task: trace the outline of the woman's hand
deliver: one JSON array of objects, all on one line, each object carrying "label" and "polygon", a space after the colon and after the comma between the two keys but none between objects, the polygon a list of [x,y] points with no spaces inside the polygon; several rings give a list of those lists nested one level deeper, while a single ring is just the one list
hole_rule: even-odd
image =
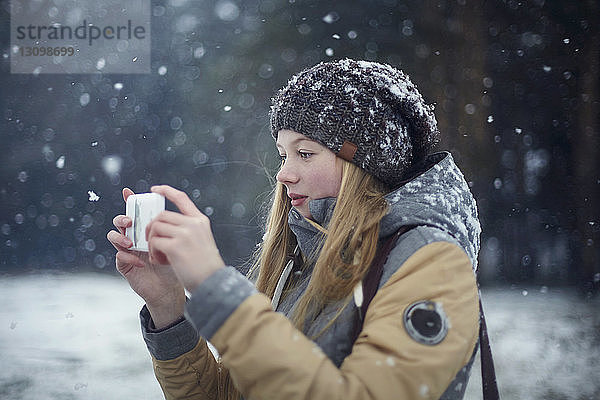
[{"label": "woman's hand", "polygon": [[[124,215],[118,215],[112,220],[118,231],[108,231],[107,238],[116,249],[116,268],[126,279],[132,288],[146,303],[156,328],[164,327],[182,316],[185,302],[185,293],[182,285],[169,265],[160,265],[149,262],[148,253],[128,250],[134,244],[125,235],[125,229],[132,224],[132,220]],[[125,202],[130,195],[135,194],[129,188],[123,188],[123,197]]]},{"label": "woman's hand", "polygon": [[171,265],[180,282],[191,292],[215,271],[225,266],[213,237],[208,217],[198,210],[194,204],[185,193],[166,185],[152,187],[150,191],[163,195],[177,206],[181,213],[164,211],[152,220],[146,229],[146,234],[151,262],[167,263]]}]

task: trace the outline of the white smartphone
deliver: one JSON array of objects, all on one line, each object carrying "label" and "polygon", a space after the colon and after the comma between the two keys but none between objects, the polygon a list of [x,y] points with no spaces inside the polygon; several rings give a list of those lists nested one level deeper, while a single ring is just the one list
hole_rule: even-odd
[{"label": "white smartphone", "polygon": [[134,243],[130,249],[133,250],[148,252],[148,243],[145,233],[146,227],[152,219],[165,209],[165,200],[164,196],[154,193],[142,193],[128,196],[126,203],[126,215],[132,219],[132,226],[126,228],[126,236]]}]

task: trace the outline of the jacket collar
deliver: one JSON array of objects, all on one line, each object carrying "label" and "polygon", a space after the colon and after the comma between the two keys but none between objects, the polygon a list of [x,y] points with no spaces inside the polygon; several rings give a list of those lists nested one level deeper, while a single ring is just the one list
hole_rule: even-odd
[{"label": "jacket collar", "polygon": [[[476,203],[460,170],[449,152],[433,153],[429,158],[430,168],[403,185],[388,193],[385,198],[389,206],[388,214],[382,219],[380,229],[380,238],[386,237],[398,230],[402,225],[425,225],[437,228],[455,238],[465,250],[471,259],[474,268],[476,268],[481,228],[479,223]],[[305,256],[315,255],[320,250],[323,234],[297,211],[292,207],[288,216],[288,224],[295,235],[299,246]],[[325,198],[309,201],[309,208],[314,221],[326,229],[334,210],[336,198]]]},{"label": "jacket collar", "polygon": [[[310,256],[320,249],[320,242],[324,235],[310,222],[296,210],[293,207],[288,214],[288,223],[290,228],[297,238],[297,242],[302,252],[306,256]],[[314,222],[326,229],[333,213],[336,202],[336,198],[328,197],[309,201],[309,208]]]}]

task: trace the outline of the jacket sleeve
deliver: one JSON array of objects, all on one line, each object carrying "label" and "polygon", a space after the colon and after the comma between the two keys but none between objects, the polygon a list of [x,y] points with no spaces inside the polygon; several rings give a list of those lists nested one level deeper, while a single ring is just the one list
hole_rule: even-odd
[{"label": "jacket sleeve", "polygon": [[218,392],[219,370],[217,363],[209,349],[205,340],[200,340],[195,348],[188,352],[174,359],[168,360],[159,360],[152,357],[155,375],[161,387],[166,400],[184,399],[205,400],[216,400]]},{"label": "jacket sleeve", "polygon": [[[354,345],[351,353],[338,369],[323,353],[318,346],[297,330],[285,316],[272,310],[269,299],[261,294],[247,292],[234,308],[228,297],[219,290],[236,288],[235,279],[245,279],[223,272],[221,277],[211,277],[210,289],[202,286],[192,294],[192,299],[186,306],[186,315],[194,324],[202,336],[208,338],[221,354],[223,365],[228,369],[233,380],[246,399],[272,399],[277,398],[322,400],[341,399],[345,400],[422,399],[438,399],[460,369],[466,365],[477,342],[479,321],[478,292],[470,260],[461,248],[449,242],[436,242],[424,246],[414,253],[390,278],[374,297],[367,311],[362,331]],[[409,335],[403,323],[403,313],[411,304],[424,300],[433,301],[442,306],[448,322],[448,333],[438,345],[421,344]],[[209,312],[220,303],[231,310],[219,316]]]},{"label": "jacket sleeve", "polygon": [[152,358],[155,375],[160,385],[166,400],[183,399],[211,400],[217,399],[218,383],[220,369],[205,340],[201,338],[189,321],[185,320],[173,325],[167,329],[156,331],[152,329],[152,322],[148,309],[144,306],[140,314],[143,336]]}]

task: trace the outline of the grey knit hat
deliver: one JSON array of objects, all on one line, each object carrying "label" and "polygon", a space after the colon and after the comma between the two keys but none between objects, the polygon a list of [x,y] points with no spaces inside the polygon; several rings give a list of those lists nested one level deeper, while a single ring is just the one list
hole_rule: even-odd
[{"label": "grey knit hat", "polygon": [[425,103],[421,95],[405,73],[388,65],[373,62],[346,59],[337,61],[318,64],[295,75],[288,82],[273,98],[270,114],[271,133],[275,139],[281,129],[290,129],[321,143],[339,156],[355,164],[391,187],[397,186],[416,165],[422,161],[438,141],[439,133],[432,106]]}]

